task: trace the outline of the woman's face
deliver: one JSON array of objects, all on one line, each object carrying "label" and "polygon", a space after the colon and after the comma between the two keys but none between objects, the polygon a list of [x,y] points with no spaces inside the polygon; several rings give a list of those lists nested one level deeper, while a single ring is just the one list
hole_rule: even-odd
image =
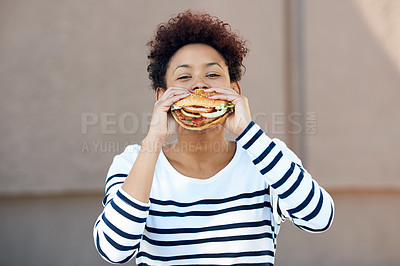
[{"label": "woman's face", "polygon": [[181,48],[174,54],[169,63],[166,73],[166,82],[167,88],[172,87],[178,87],[191,90],[203,88],[230,87],[230,82],[229,71],[224,59],[215,49],[210,46],[203,44],[190,44]]}]

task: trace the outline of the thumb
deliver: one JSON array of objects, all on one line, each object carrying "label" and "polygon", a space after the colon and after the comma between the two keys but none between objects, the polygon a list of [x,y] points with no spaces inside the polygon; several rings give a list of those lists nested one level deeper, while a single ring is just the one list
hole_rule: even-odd
[{"label": "thumb", "polygon": [[167,125],[168,135],[170,136],[177,131],[177,124],[175,120],[170,112],[168,112],[167,117]]}]

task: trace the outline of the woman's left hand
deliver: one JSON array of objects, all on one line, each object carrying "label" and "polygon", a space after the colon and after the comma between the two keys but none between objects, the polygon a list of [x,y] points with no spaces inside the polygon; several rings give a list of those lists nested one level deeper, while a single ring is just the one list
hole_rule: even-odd
[{"label": "woman's left hand", "polygon": [[239,94],[231,88],[227,87],[221,88],[213,88],[205,89],[206,92],[215,92],[220,93],[217,95],[209,96],[210,99],[221,100],[225,100],[231,102],[235,105],[234,112],[228,116],[226,120],[223,125],[224,127],[237,136],[239,136],[244,130],[252,120],[249,106],[248,99],[244,96]]}]

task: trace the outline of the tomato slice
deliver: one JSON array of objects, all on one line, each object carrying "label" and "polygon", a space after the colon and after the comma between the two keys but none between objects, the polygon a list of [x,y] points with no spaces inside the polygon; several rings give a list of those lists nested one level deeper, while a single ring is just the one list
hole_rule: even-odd
[{"label": "tomato slice", "polygon": [[192,123],[195,125],[199,125],[205,122],[203,121],[205,120],[202,116],[202,118],[196,118],[192,119]]},{"label": "tomato slice", "polygon": [[186,106],[182,108],[185,109],[183,110],[193,113],[209,113],[214,111],[214,108],[203,107],[197,106]]},{"label": "tomato slice", "polygon": [[174,110],[178,116],[180,120],[186,124],[190,125],[194,125],[199,126],[205,123],[205,122],[207,118],[205,117],[195,118],[186,116],[180,111],[182,110]]},{"label": "tomato slice", "polygon": [[177,115],[178,115],[179,119],[184,120],[185,118],[185,117],[180,110],[174,110]]}]

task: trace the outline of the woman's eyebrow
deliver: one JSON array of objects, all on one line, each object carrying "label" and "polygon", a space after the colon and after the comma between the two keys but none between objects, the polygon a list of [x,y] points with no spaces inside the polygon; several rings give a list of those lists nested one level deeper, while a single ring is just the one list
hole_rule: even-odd
[{"label": "woman's eyebrow", "polygon": [[[207,67],[215,65],[219,66],[222,70],[223,69],[221,65],[219,63],[215,62],[208,62],[210,63],[206,63],[205,66]],[[181,64],[183,65],[179,65],[174,69],[173,73],[179,68],[191,68],[191,66],[187,64]]]},{"label": "woman's eyebrow", "polygon": [[187,64],[184,64],[177,66],[173,72],[173,73],[179,68],[189,68],[191,67]]},{"label": "woman's eyebrow", "polygon": [[211,63],[206,63],[205,66],[208,66],[206,67],[216,65],[220,67],[222,69],[223,69],[221,65],[219,63],[215,62],[209,62]]}]

